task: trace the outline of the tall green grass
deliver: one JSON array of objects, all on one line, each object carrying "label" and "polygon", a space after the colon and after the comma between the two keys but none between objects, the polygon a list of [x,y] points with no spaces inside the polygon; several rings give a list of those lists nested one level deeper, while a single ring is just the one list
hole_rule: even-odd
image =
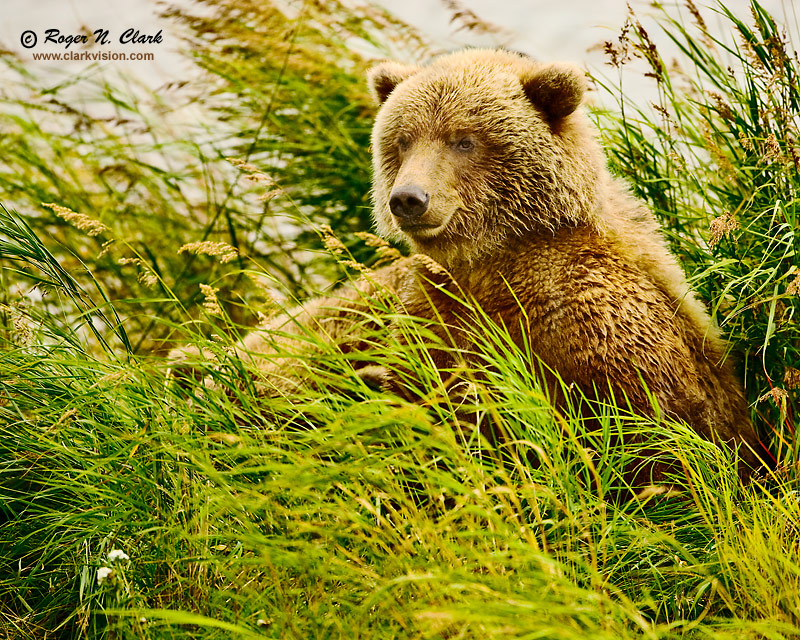
[{"label": "tall green grass", "polygon": [[[793,164],[736,155],[728,120],[696,89],[685,94],[659,80],[662,100],[683,122],[668,138],[659,117],[626,103],[623,116],[601,118],[614,170],[625,174],[668,224],[672,241],[743,358],[750,397],[780,467],[744,486],[737,480],[734,454],[706,443],[685,426],[632,415],[620,406],[597,407],[597,420],[587,424],[576,410],[555,411],[523,351],[485,319],[474,327],[486,367],[461,372],[461,393],[448,392],[425,354],[426,328],[400,313],[391,296],[378,297],[366,313],[378,325],[391,316],[409,337],[400,348],[374,348],[369,358],[390,369],[413,371],[424,398],[414,403],[371,389],[355,374],[355,358],[311,335],[300,358],[311,381],[297,393],[268,397],[256,393],[254,363],[229,349],[261,310],[270,314],[334,275],[355,277],[353,262],[377,260],[372,247],[349,234],[364,220],[366,173],[340,180],[334,166],[314,160],[328,147],[366,159],[367,106],[337,112],[338,96],[364,91],[358,79],[363,57],[334,73],[337,61],[351,57],[331,34],[363,27],[378,47],[418,46],[401,38],[382,44],[374,26],[391,27],[376,12],[346,14],[337,2],[302,5],[325,14],[278,15],[268,3],[231,15],[220,2],[220,40],[194,49],[229,101],[204,111],[211,141],[159,139],[158,150],[172,163],[174,149],[188,149],[183,170],[143,165],[144,151],[129,139],[111,138],[92,157],[76,157],[67,135],[49,130],[30,105],[44,97],[36,77],[25,80],[29,95],[2,110],[49,162],[11,153],[0,184],[8,208],[0,211],[2,278],[0,366],[0,632],[10,638],[714,638],[800,638],[800,510],[793,435],[796,396],[786,372],[797,366],[796,293],[789,286],[797,234]],[[348,246],[343,253],[319,253],[330,234],[302,230],[286,259],[276,236],[255,240],[273,214],[335,225]],[[216,355],[198,363],[197,380],[176,380],[164,359],[145,346],[190,342]],[[643,488],[630,499],[623,470],[646,455],[675,463],[671,486]],[[291,31],[306,48],[296,59],[279,48],[264,66],[282,80],[245,87],[267,32],[280,40]],[[309,88],[296,95],[309,120],[263,105],[270,85],[287,102],[302,83],[305,65],[330,73],[326,97]],[[142,171],[129,195],[131,219],[113,214],[124,199],[116,188],[100,189],[101,163],[111,156],[123,172]],[[740,230],[709,244],[709,224],[727,207],[740,223]],[[697,38],[697,27],[666,16],[664,33],[680,42]],[[703,132],[703,121],[735,170],[725,179]],[[703,78],[704,54],[687,45],[686,78]],[[765,25],[732,24],[755,38],[773,23],[757,9]],[[102,228],[40,202],[61,204],[101,222]],[[313,150],[291,145],[308,139],[309,126],[323,137]],[[226,243],[182,252],[180,246],[203,239]],[[200,35],[212,25],[188,15],[186,25]],[[717,89],[727,105],[738,105],[733,85]],[[793,147],[789,126],[776,140],[787,155]],[[346,144],[324,113],[340,113]],[[767,87],[755,83],[748,100],[768,100]],[[771,383],[787,395],[759,402]],[[254,197],[277,188],[283,193],[258,206]],[[347,201],[347,221],[325,213]],[[303,273],[310,250],[325,262]],[[237,168],[223,160],[229,155],[256,165]],[[240,192],[238,172],[253,179]],[[761,77],[752,63],[743,73]],[[676,171],[677,157],[691,170]]]},{"label": "tall green grass", "polygon": [[[188,55],[197,62],[196,77],[152,89],[130,77],[92,66],[70,77],[56,71],[35,74],[9,52],[0,55],[6,86],[0,114],[0,155],[0,202],[21,212],[37,232],[54,236],[58,259],[68,271],[89,266],[126,319],[136,353],[166,352],[175,338],[151,318],[168,314],[174,321],[186,320],[162,301],[170,290],[190,309],[202,299],[198,284],[213,282],[228,313],[245,325],[256,322],[255,309],[267,303],[264,287],[279,295],[308,297],[341,275],[325,252],[314,225],[331,224],[366,262],[372,255],[351,233],[369,228],[369,136],[373,114],[364,76],[370,56],[425,50],[422,40],[385,12],[361,6],[354,9],[339,2],[310,3],[254,2],[235,6],[219,0],[164,11],[184,36]],[[225,263],[179,250],[184,244],[202,241],[226,242],[244,257]],[[107,230],[94,236],[82,232],[41,203],[55,203],[98,220]],[[256,284],[242,274],[243,268],[256,265],[263,274]]]},{"label": "tall green grass", "polygon": [[[670,63],[632,13],[617,40],[605,45],[622,85],[607,79],[599,82],[618,98],[619,111],[599,117],[612,168],[630,180],[634,190],[654,208],[700,295],[706,300],[740,360],[746,391],[765,438],[770,441],[777,459],[793,465],[797,457],[796,429],[800,381],[800,342],[797,323],[800,312],[798,257],[800,242],[797,189],[800,184],[800,155],[797,134],[799,117],[798,60],[784,29],[755,2],[749,16],[734,16],[721,3],[716,10],[730,27],[721,35],[710,32],[700,11],[690,0],[683,9],[685,21],[663,8],[658,15],[667,40],[661,44],[680,55]],[[649,105],[633,104],[624,92],[624,64],[638,58],[651,76],[658,99]]]}]

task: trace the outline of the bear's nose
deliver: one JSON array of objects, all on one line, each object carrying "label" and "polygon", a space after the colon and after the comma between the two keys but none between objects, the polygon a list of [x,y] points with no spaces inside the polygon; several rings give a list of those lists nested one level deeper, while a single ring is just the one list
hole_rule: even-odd
[{"label": "bear's nose", "polygon": [[393,215],[398,218],[404,220],[412,220],[421,216],[426,212],[430,201],[430,195],[417,186],[403,186],[395,188],[390,195],[389,204],[390,209]]}]

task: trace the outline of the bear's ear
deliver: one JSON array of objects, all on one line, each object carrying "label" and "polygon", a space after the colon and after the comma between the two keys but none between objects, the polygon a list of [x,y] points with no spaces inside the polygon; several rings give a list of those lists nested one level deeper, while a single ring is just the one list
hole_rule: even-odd
[{"label": "bear's ear", "polygon": [[575,111],[581,104],[586,87],[585,75],[578,67],[565,63],[556,63],[534,69],[521,75],[521,81],[525,94],[532,103],[546,114],[547,119],[552,122],[569,115]]},{"label": "bear's ear", "polygon": [[388,61],[379,64],[371,68],[367,74],[368,82],[370,89],[378,104],[382,104],[398,84],[409,77],[415,74],[419,69],[419,67]]}]

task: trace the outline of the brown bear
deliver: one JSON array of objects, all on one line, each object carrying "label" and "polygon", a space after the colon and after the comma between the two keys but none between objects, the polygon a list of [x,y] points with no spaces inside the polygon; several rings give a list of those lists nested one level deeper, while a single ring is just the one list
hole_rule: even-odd
[{"label": "brown bear", "polygon": [[[461,292],[509,330],[520,346],[524,341],[548,368],[589,396],[627,398],[638,411],[652,412],[650,393],[664,413],[684,420],[707,439],[737,445],[748,466],[755,466],[760,448],[740,385],[729,362],[725,362],[726,346],[705,310],[692,293],[674,256],[669,252],[652,213],[610,174],[592,125],[580,108],[585,89],[584,73],[569,64],[543,64],[513,52],[476,49],[445,55],[424,67],[385,62],[369,71],[369,83],[380,106],[373,131],[374,217],[380,234],[407,242],[413,251],[430,257],[444,267]],[[408,312],[423,316],[434,308],[446,325],[457,327],[465,321],[463,309],[441,286],[406,286],[403,297]]]},{"label": "brown bear", "polygon": [[[396,292],[408,314],[433,319],[443,341],[456,349],[433,349],[434,362],[442,371],[454,366],[455,353],[475,353],[472,309],[477,306],[540,359],[546,383],[560,403],[555,374],[591,399],[626,399],[638,412],[653,414],[653,398],[662,412],[685,421],[708,440],[739,446],[746,467],[756,467],[759,445],[739,383],[726,357],[726,346],[665,243],[653,214],[610,174],[591,123],[580,107],[585,91],[584,73],[569,64],[545,64],[509,51],[474,49],[445,55],[422,67],[386,61],[369,70],[369,85],[380,106],[372,135],[374,220],[381,235],[406,243],[418,256],[399,261],[334,300],[317,300],[294,317],[273,321],[266,331],[255,331],[244,341],[247,352],[273,351],[275,330],[283,328],[290,336],[309,330],[325,332],[336,343],[357,334],[358,309],[383,286]],[[396,384],[389,372],[366,366],[365,377],[376,377],[391,388]],[[273,376],[282,368],[271,360],[265,366]]]}]

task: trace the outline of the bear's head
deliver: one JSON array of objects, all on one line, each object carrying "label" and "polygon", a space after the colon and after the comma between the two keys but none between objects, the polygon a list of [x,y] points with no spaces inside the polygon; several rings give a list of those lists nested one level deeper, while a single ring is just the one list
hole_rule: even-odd
[{"label": "bear's head", "polygon": [[551,232],[561,226],[595,222],[598,183],[604,174],[604,160],[586,117],[579,109],[585,90],[584,74],[574,66],[563,64],[541,64],[521,54],[500,50],[473,49],[446,55],[423,67],[384,61],[369,71],[369,85],[380,106],[372,136],[374,217],[379,231],[387,237],[406,240],[415,251],[429,255],[443,264],[478,259],[529,233]]}]

